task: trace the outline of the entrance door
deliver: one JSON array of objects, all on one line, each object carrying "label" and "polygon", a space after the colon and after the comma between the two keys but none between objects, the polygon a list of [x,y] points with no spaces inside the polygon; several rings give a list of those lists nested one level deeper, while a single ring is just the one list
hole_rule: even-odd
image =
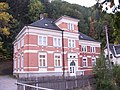
[{"label": "entrance door", "polygon": [[73,60],[70,64],[70,76],[75,76],[76,74],[75,62]]}]

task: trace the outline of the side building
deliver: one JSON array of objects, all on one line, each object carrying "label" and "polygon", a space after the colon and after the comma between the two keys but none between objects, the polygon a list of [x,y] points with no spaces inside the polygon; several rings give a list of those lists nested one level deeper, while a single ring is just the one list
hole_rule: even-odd
[{"label": "side building", "polygon": [[109,56],[109,58],[112,64],[113,65],[117,64],[120,65],[120,44],[117,45],[111,44],[109,46],[109,55],[108,54],[107,47],[104,49],[105,55],[106,60],[108,57]]},{"label": "side building", "polygon": [[92,73],[92,69],[96,62],[96,58],[98,58],[100,53],[100,43],[78,31],[78,24],[79,20],[77,19],[72,18],[68,16],[63,16],[61,17],[55,21],[49,18],[45,18],[37,21],[23,28],[16,37],[15,41],[13,42],[14,46],[14,53],[13,57],[14,63],[14,69],[13,71],[14,75],[18,75],[19,77],[36,76],[52,76],[50,75],[60,76],[64,75],[65,76],[87,75],[93,74]]}]

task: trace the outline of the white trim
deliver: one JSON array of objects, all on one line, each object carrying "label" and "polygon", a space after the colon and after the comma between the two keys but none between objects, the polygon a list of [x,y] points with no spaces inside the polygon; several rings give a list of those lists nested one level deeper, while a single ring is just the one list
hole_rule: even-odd
[{"label": "white trim", "polygon": [[[87,57],[83,57],[82,60],[82,67],[88,67],[88,62]],[[83,59],[87,59],[86,60],[85,64],[86,62],[86,66],[83,66]]]},{"label": "white trim", "polygon": [[68,41],[68,48],[75,48],[76,46],[76,40],[72,39],[69,38]]},{"label": "white trim", "polygon": [[[47,46],[48,45],[48,41],[47,38],[49,38],[45,35],[38,35],[38,45],[41,46]],[[40,36],[42,41],[41,40],[41,45],[39,41],[40,41],[40,40]],[[46,41],[44,45],[44,39],[45,37],[45,41]]]},{"label": "white trim", "polygon": [[24,53],[38,53],[38,50],[24,50]]},{"label": "white trim", "polygon": [[87,45],[81,45],[81,52],[87,52],[88,50],[87,49]]},{"label": "white trim", "polygon": [[29,69],[34,68],[40,68],[38,67],[24,67],[24,69],[29,68]]},{"label": "white trim", "polygon": [[[62,41],[61,37],[53,37],[53,46],[55,47],[62,47]],[[58,40],[60,40],[59,44],[58,41]],[[56,43],[55,41],[56,38]],[[59,45],[60,43],[60,46]]]},{"label": "white trim", "polygon": [[24,45],[24,38],[22,38],[21,41],[21,47],[25,46]]},{"label": "white trim", "polygon": [[[91,58],[92,63],[92,66],[94,66],[97,64],[96,63],[96,58],[94,57]],[[93,64],[94,63],[95,63],[95,65],[94,65]],[[94,58],[94,61],[93,60]]]},{"label": "white trim", "polygon": [[55,68],[53,67],[47,67],[50,68]]},{"label": "white trim", "polygon": [[47,51],[47,53],[52,54],[55,52],[53,51]]},{"label": "white trim", "polygon": [[24,71],[24,55],[22,53],[21,58],[21,71]]},{"label": "white trim", "polygon": [[[54,66],[56,67],[62,67],[62,57],[61,53],[54,53]],[[57,66],[55,64],[55,56],[60,56],[60,66],[58,66],[58,59],[57,62]]]},{"label": "white trim", "polygon": [[[38,66],[40,67],[39,70],[39,72],[42,67],[44,68],[47,67],[47,53],[45,52],[39,52],[38,55]],[[40,59],[39,61],[40,57],[39,56],[41,55],[45,55],[45,66],[43,66],[43,62],[42,61],[42,66],[40,66]]]},{"label": "white trim", "polygon": [[23,46],[37,46],[39,45],[33,44],[26,44]]}]

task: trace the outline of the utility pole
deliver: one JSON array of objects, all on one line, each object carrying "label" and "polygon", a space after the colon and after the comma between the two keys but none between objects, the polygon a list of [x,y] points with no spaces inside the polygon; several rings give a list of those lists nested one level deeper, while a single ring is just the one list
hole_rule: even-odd
[{"label": "utility pole", "polygon": [[105,31],[106,35],[107,47],[107,51],[108,59],[107,57],[108,61],[108,65],[110,70],[112,69],[112,65],[110,59],[110,51],[109,53],[110,49],[109,46],[108,33],[108,29],[106,24],[105,26]]}]

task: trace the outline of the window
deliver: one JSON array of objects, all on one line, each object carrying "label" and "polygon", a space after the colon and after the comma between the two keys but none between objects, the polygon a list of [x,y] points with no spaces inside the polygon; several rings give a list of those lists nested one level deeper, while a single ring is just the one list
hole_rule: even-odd
[{"label": "window", "polygon": [[25,56],[21,55],[21,68],[23,71],[24,67],[24,57]]},{"label": "window", "polygon": [[95,66],[96,64],[96,59],[94,58],[92,58],[92,66]]},{"label": "window", "polygon": [[39,36],[38,43],[38,45],[41,45],[46,46],[47,44],[47,37],[43,36]]},{"label": "window", "polygon": [[14,45],[14,53],[18,52],[17,51],[17,47],[18,46]]},{"label": "window", "polygon": [[18,72],[20,69],[20,56],[18,56]]},{"label": "window", "polygon": [[95,47],[91,47],[91,52],[95,52]]},{"label": "window", "polygon": [[75,46],[75,40],[73,40],[69,39],[68,42],[68,47],[70,48],[74,48]]},{"label": "window", "polygon": [[87,67],[87,59],[85,58],[83,58],[83,67]]},{"label": "window", "polygon": [[61,66],[61,55],[56,54],[54,57],[55,67],[57,67]]},{"label": "window", "polygon": [[57,47],[61,47],[61,39],[59,38],[54,38],[54,46]]},{"label": "window", "polygon": [[41,67],[45,67],[46,65],[46,54],[39,54],[39,66]]},{"label": "window", "polygon": [[70,64],[70,73],[75,73],[75,62],[73,60]]},{"label": "window", "polygon": [[20,41],[18,41],[18,49],[20,49]]},{"label": "window", "polygon": [[82,45],[84,46],[82,46],[82,51],[85,52],[87,52],[87,46]]},{"label": "window", "polygon": [[16,57],[14,60],[14,70],[16,70],[16,64],[17,66],[16,61]]},{"label": "window", "polygon": [[74,30],[74,24],[68,23],[68,29],[70,30]]},{"label": "window", "polygon": [[24,45],[24,39],[22,39],[21,42],[21,47],[25,46]]}]

